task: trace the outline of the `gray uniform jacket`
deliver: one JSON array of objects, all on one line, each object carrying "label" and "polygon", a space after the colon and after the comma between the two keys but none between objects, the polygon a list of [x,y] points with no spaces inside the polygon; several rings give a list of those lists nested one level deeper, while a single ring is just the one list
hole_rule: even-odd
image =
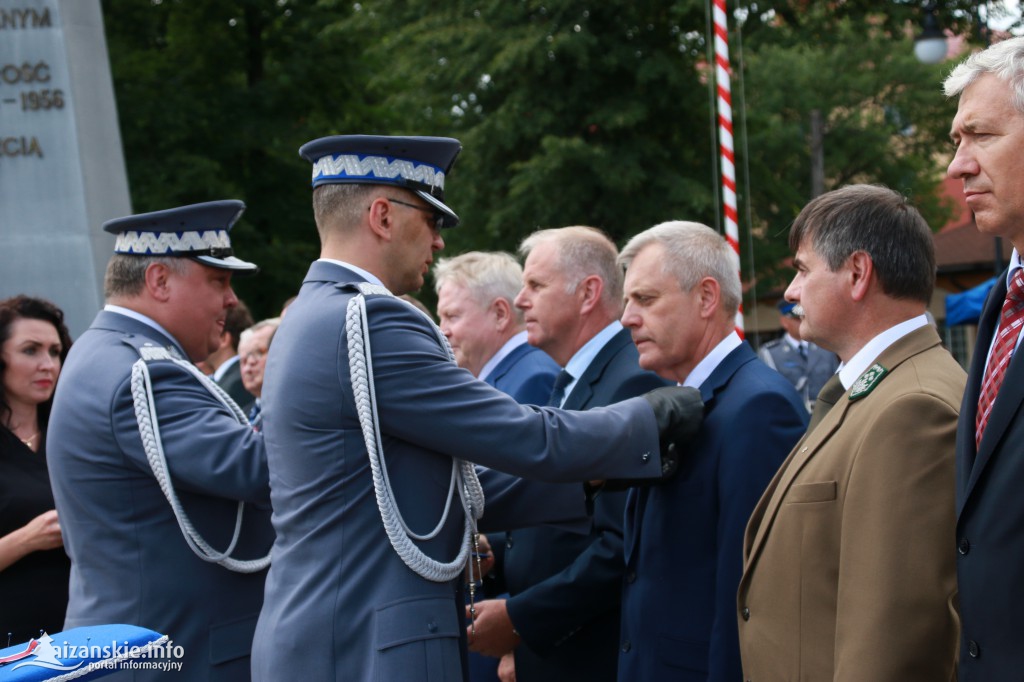
[{"label": "gray uniform jacket", "polygon": [[[107,623],[124,623],[142,626],[166,634],[186,652],[180,680],[245,680],[252,637],[261,602],[266,571],[242,575],[199,559],[188,546],[146,460],[133,406],[130,387],[131,366],[140,358],[137,348],[145,344],[172,348],[185,357],[177,343],[144,323],[117,313],[103,311],[73,346],[62,372],[49,425],[47,459],[65,544],[72,563],[66,628]],[[216,550],[228,547],[234,527],[238,500],[249,501],[235,557],[249,559],[265,555],[271,545],[268,475],[262,438],[246,425],[242,425],[186,370],[167,360],[148,363],[166,458],[181,503],[200,533]],[[136,671],[134,679],[164,679],[158,671]]]},{"label": "gray uniform jacket", "polygon": [[[269,682],[291,679],[353,682],[377,680],[458,680],[462,678],[461,634],[454,582],[432,582],[417,575],[402,562],[388,541],[375,500],[367,451],[354,409],[345,327],[346,307],[362,278],[337,264],[315,261],[274,340],[268,360],[263,400],[276,538],[264,605],[254,643],[253,678]],[[454,456],[514,474],[560,482],[650,476],[661,467],[655,416],[645,400],[637,398],[612,408],[574,414],[523,405],[451,363],[428,319],[400,299],[377,295],[366,297],[380,429],[389,477],[401,511],[414,532],[427,533],[443,515]],[[578,516],[583,506],[583,494],[567,509],[564,495],[521,494],[523,483],[492,470],[480,473],[487,498],[482,531]],[[447,562],[457,555],[465,519],[457,500],[437,537],[417,544],[431,557]]]},{"label": "gray uniform jacket", "polygon": [[837,370],[839,363],[838,356],[808,341],[806,358],[783,337],[763,344],[757,354],[768,366],[782,374],[794,387],[803,399],[808,411],[824,385]]}]

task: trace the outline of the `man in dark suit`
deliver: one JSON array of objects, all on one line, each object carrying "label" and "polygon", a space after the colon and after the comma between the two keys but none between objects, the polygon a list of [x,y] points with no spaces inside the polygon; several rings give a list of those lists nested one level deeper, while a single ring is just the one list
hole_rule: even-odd
[{"label": "man in dark suit", "polygon": [[[470,647],[487,654],[505,656],[514,648],[515,678],[521,682],[574,679],[614,680],[618,647],[619,589],[622,573],[622,526],[626,493],[590,490],[594,519],[586,533],[542,526],[507,533],[503,572],[511,598],[480,603],[480,617]],[[523,285],[515,302],[525,315],[529,344],[543,350],[566,369],[553,404],[576,411],[593,408],[636,396],[666,383],[657,376],[639,369],[636,350],[618,320],[622,306],[622,273],[616,263],[617,249],[605,235],[593,228],[576,226],[536,232],[524,241],[520,250],[525,257]],[[567,486],[565,495],[583,495],[578,486]],[[505,659],[501,672],[506,676],[512,660]]]},{"label": "man in dark suit", "polygon": [[[313,165],[313,207],[322,248],[270,346],[262,401],[276,536],[263,606],[253,645],[254,680],[457,680],[463,676],[463,630],[456,588],[472,551],[477,519],[487,524],[537,523],[580,518],[585,501],[548,494],[548,486],[523,482],[514,475],[567,483],[594,477],[659,479],[672,470],[669,443],[691,435],[703,409],[694,392],[674,387],[594,412],[578,413],[522,405],[457,366],[440,331],[426,315],[397,296],[420,288],[436,253],[445,245],[441,229],[458,224],[458,217],[444,202],[444,184],[461,145],[453,138],[354,136],[322,137],[299,150]],[[471,461],[488,468],[478,475]]]},{"label": "man in dark suit", "polygon": [[238,350],[242,332],[255,324],[252,316],[246,305],[240,300],[237,306],[229,310],[226,316],[218,347],[206,360],[207,366],[213,370],[212,379],[248,414],[255,402],[255,396],[246,390],[241,377],[241,360]]},{"label": "man in dark suit", "polygon": [[959,96],[959,107],[950,132],[957,150],[948,170],[949,177],[962,180],[967,205],[972,209],[978,229],[984,234],[1008,239],[1015,246],[1008,270],[996,282],[983,311],[960,414],[956,451],[957,570],[961,612],[960,681],[1020,679],[1024,665],[1024,652],[1018,635],[1024,600],[1024,545],[1019,541],[1024,518],[1021,490],[1024,485],[1024,415],[1024,359],[1015,352],[1020,339],[1020,277],[1024,247],[1024,113],[1021,82],[1024,77],[1024,38],[1012,38],[976,53],[955,69],[944,82],[946,96]]},{"label": "man in dark suit", "polygon": [[497,252],[469,252],[455,257],[439,260],[434,271],[439,326],[450,342],[458,364],[489,384],[510,395],[520,403],[543,405],[547,403],[559,367],[545,352],[528,344],[521,312],[512,304],[521,284],[522,268],[510,254]]},{"label": "man in dark suit", "polygon": [[678,221],[659,224],[631,238],[619,259],[627,267],[625,285],[626,305],[622,319],[638,349],[640,366],[682,385],[698,387],[705,403],[705,423],[681,460],[681,475],[661,485],[631,489],[627,503],[621,632],[618,681],[679,679],[736,682],[742,679],[734,598],[741,574],[743,532],[750,513],[782,461],[805,429],[807,416],[796,390],[780,375],[764,365],[733,329],[742,291],[730,248],[720,234],[702,224]]},{"label": "man in dark suit", "polygon": [[[241,201],[216,201],[109,221],[104,228],[118,236],[105,278],[106,306],[71,349],[57,389],[49,426],[47,458],[66,549],[73,563],[65,628],[112,623],[136,624],[166,634],[185,651],[182,680],[245,680],[273,537],[270,521],[268,470],[263,441],[236,407],[221,401],[218,388],[192,365],[218,347],[227,312],[238,302],[231,287],[231,275],[256,271],[256,266],[232,257],[228,232],[245,207]],[[133,680],[164,679],[162,672],[142,670],[122,673]]]},{"label": "man in dark suit", "polygon": [[[546,353],[528,344],[521,312],[512,304],[521,285],[522,267],[509,253],[473,251],[450,258],[440,258],[434,270],[435,290],[438,296],[437,313],[440,328],[450,343],[458,364],[480,379],[511,396],[522,404],[546,404],[560,368]],[[479,569],[484,578],[480,585],[485,593],[495,597],[504,591],[503,564],[505,533],[496,532],[480,538],[483,555]],[[471,682],[494,681],[497,677],[498,660],[470,651],[469,668]]]},{"label": "man in dark suit", "polygon": [[239,353],[242,369],[241,373],[244,387],[255,399],[253,406],[246,413],[254,429],[262,431],[262,408],[261,399],[266,363],[266,357],[275,332],[280,324],[280,318],[269,318],[253,325],[242,332],[239,343]]}]

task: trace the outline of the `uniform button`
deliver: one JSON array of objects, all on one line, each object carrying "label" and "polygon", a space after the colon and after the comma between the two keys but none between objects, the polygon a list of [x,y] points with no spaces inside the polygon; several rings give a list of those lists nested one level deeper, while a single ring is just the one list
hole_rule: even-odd
[{"label": "uniform button", "polygon": [[651,456],[649,452],[646,452],[642,454],[641,459],[643,463],[647,463],[650,459]]},{"label": "uniform button", "polygon": [[428,623],[427,628],[430,633],[434,633],[437,632],[438,628],[436,622],[430,621],[432,622]]},{"label": "uniform button", "polygon": [[510,550],[513,546],[513,541],[511,537],[507,537],[506,540],[506,548]]},{"label": "uniform button", "polygon": [[970,541],[966,538],[962,538],[959,543],[958,550],[961,555],[967,555],[970,550]]},{"label": "uniform button", "polygon": [[980,648],[976,641],[972,640],[969,640],[968,645],[968,649],[969,655],[973,658],[978,658],[980,655]]},{"label": "uniform button", "polygon": [[744,621],[749,621],[750,617],[750,611],[748,607],[743,607],[741,611],[741,615]]},{"label": "uniform button", "polygon": [[626,576],[626,582],[630,584],[634,583],[636,580],[636,572],[634,571],[630,571]]},{"label": "uniform button", "polygon": [[631,648],[631,642],[628,640],[626,640],[622,643],[621,647],[621,651],[624,653],[629,652]]}]

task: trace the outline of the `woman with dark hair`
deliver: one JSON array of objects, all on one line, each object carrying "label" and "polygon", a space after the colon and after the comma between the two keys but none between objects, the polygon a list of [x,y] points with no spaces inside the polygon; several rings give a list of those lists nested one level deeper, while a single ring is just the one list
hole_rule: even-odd
[{"label": "woman with dark hair", "polygon": [[0,647],[38,637],[41,630],[56,632],[62,629],[67,602],[70,564],[64,550],[45,459],[46,429],[56,382],[71,342],[62,311],[48,301],[23,296],[0,300]]}]

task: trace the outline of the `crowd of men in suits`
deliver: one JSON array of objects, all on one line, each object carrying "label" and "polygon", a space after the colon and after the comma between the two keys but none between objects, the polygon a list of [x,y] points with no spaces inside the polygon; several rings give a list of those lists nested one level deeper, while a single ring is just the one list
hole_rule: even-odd
[{"label": "crowd of men in suits", "polygon": [[[70,351],[55,398],[46,453],[72,572],[66,627],[123,621],[168,633],[186,652],[181,675],[190,680],[468,680],[467,649],[501,662],[471,674],[521,680],[1004,680],[1019,677],[1024,657],[1013,633],[1024,563],[1017,537],[1024,511],[1017,494],[1024,468],[1013,452],[1024,427],[1024,368],[1014,355],[1024,323],[1024,155],[1024,39],[1011,39],[972,56],[946,79],[946,95],[959,98],[949,176],[960,180],[981,232],[1008,237],[1016,247],[1010,267],[985,307],[969,375],[954,362],[925,316],[936,277],[931,231],[907,198],[885,187],[853,184],[816,197],[796,217],[789,236],[796,274],[785,295],[799,337],[835,354],[840,362],[808,409],[798,387],[760,360],[733,328],[742,292],[728,244],[712,228],[677,220],[644,229],[619,250],[601,231],[583,225],[538,231],[522,242],[519,255],[470,252],[435,264],[439,325],[399,296],[419,290],[458,215],[444,201],[445,182],[461,146],[453,139],[348,135],[315,139],[299,151],[313,166],[313,212],[322,247],[285,319],[254,324],[233,293],[231,279],[257,269],[233,255],[229,233],[245,206],[239,201],[216,201],[117,219],[103,226],[117,238],[105,281],[107,305]],[[483,596],[476,580],[493,566],[496,553],[504,588]],[[205,360],[216,382],[195,367]]]}]

